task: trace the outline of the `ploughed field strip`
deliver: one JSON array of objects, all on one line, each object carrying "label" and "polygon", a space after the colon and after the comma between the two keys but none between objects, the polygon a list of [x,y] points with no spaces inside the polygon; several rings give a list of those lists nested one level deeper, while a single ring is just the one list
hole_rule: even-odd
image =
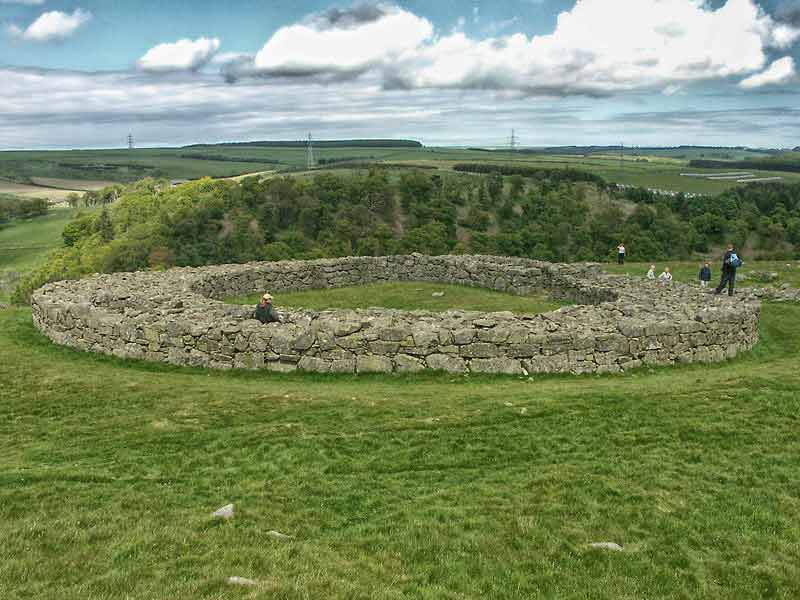
[{"label": "ploughed field strip", "polygon": [[[747,291],[732,299],[710,295],[690,286],[676,283],[664,286],[643,280],[603,275],[596,264],[555,264],[526,259],[485,256],[414,256],[356,257],[310,261],[266,262],[93,276],[83,280],[47,284],[32,294],[33,323],[55,343],[120,357],[195,366],[321,372],[414,372],[427,369],[460,372],[521,374],[538,373],[616,373],[640,366],[722,361],[750,348],[758,341],[759,299]],[[554,298],[576,303],[544,314],[460,311],[436,312],[377,309],[355,310],[290,310],[282,313],[285,322],[264,325],[253,319],[252,308],[226,304],[218,299],[267,290],[275,292],[344,287],[388,281],[425,281],[481,287],[521,295],[544,291]]]}]

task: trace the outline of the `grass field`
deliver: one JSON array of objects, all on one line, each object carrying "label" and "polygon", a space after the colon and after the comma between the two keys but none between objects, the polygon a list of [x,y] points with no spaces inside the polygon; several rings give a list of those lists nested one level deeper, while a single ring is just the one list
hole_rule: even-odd
[{"label": "grass field", "polygon": [[[315,310],[336,309],[353,309],[379,307],[406,310],[446,311],[452,309],[482,311],[486,312],[509,311],[523,313],[542,313],[558,308],[562,304],[541,296],[515,296],[490,290],[463,286],[416,282],[389,282],[384,283],[344,288],[281,293],[275,296],[276,306],[302,308]],[[253,305],[259,301],[261,292],[247,296],[228,298],[226,302]],[[440,297],[433,297],[432,293],[445,293]]]},{"label": "grass field", "polygon": [[[65,181],[77,187],[81,180],[133,181],[147,176],[172,179],[193,179],[205,176],[218,177],[231,177],[249,173],[300,168],[306,165],[306,150],[301,148],[207,146],[195,148],[0,152],[0,176],[27,184],[35,180]],[[610,153],[558,154],[557,150],[537,154],[490,152],[453,148],[391,148],[355,147],[351,148],[319,148],[315,150],[315,157],[321,161],[352,159],[359,161],[425,165],[449,170],[457,162],[486,162],[548,168],[578,168],[598,174],[610,182],[674,191],[714,194],[738,184],[734,181],[713,181],[679,176],[684,171],[718,173],[726,169],[687,169],[687,161],[701,154],[716,157],[713,151],[695,149],[626,151],[622,159]],[[800,181],[800,173],[778,173],[788,182]],[[769,177],[777,173],[766,171],[752,171],[757,177]]]},{"label": "grass field", "polygon": [[49,250],[62,244],[61,233],[66,224],[75,213],[69,209],[51,209],[48,214],[42,217],[20,221],[14,221],[4,226],[0,226],[0,270],[11,268],[18,270],[25,270],[37,265],[44,259]]},{"label": "grass field", "polygon": [[52,208],[46,216],[20,221],[14,221],[4,226],[0,226],[0,301],[7,301],[13,290],[12,279],[16,279],[16,275],[29,271],[45,261],[49,252],[63,244],[61,234],[64,227],[75,213],[70,209]]},{"label": "grass field", "polygon": [[[0,539],[0,596],[18,599],[387,598],[796,598],[800,593],[800,490],[798,486],[800,306],[765,306],[760,345],[752,352],[725,364],[668,368],[609,377],[312,376],[198,371],[99,357],[53,346],[32,328],[29,310],[0,310]],[[226,523],[212,521],[210,512],[229,501],[236,503],[237,517]],[[224,581],[234,575],[257,580],[256,589],[230,588]],[[595,551],[587,545],[600,540],[620,543],[624,552]],[[286,542],[269,537],[271,529],[293,536]]]}]

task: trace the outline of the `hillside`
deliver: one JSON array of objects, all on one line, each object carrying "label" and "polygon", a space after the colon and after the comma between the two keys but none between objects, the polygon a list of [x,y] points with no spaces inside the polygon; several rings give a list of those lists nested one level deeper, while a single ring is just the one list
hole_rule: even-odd
[{"label": "hillside", "polygon": [[[763,311],[760,346],[732,362],[642,370],[628,376],[582,377],[324,376],[215,372],[124,361],[56,347],[34,330],[28,309],[0,310],[0,433],[4,470],[0,496],[0,587],[8,598],[64,599],[285,597],[331,598],[480,597],[525,600],[532,598],[759,598],[800,596],[800,499],[797,486],[800,312],[796,306],[767,305]],[[230,522],[214,521],[209,513],[232,501],[236,514]],[[253,590],[238,590],[225,583],[233,575],[257,581]],[[591,542],[620,543],[621,553],[591,549]],[[270,530],[292,537],[276,540]]]}]

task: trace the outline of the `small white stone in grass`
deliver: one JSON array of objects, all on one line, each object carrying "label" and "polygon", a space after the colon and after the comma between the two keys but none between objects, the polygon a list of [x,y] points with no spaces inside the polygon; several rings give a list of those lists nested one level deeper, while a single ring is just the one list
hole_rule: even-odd
[{"label": "small white stone in grass", "polygon": [[233,518],[234,514],[234,504],[231,503],[222,507],[218,509],[212,513],[212,517],[217,518],[223,519],[227,520]]},{"label": "small white stone in grass", "polygon": [[230,585],[246,586],[251,587],[257,585],[257,581],[250,579],[236,576],[232,576],[228,578],[227,583]]},{"label": "small white stone in grass", "polygon": [[272,530],[267,532],[267,536],[277,540],[288,540],[292,539],[292,536],[281,533],[277,531]]},{"label": "small white stone in grass", "polygon": [[622,547],[616,543],[612,542],[596,542],[590,544],[590,547],[598,549],[608,550],[615,551],[623,551]]}]

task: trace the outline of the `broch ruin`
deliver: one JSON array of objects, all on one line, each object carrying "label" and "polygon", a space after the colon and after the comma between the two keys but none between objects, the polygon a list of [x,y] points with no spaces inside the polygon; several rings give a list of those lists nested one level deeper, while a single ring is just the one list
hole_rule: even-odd
[{"label": "broch ruin", "polygon": [[[486,256],[414,256],[354,257],[308,261],[264,262],[92,276],[78,281],[63,281],[43,286],[32,295],[33,322],[53,342],[82,350],[127,358],[222,369],[231,368],[350,373],[442,370],[454,373],[614,373],[645,365],[723,361],[751,348],[757,342],[760,300],[747,291],[731,300],[701,292],[697,287],[676,283],[668,285],[603,274],[596,264],[555,264],[526,259]],[[381,309],[311,311],[280,307],[284,322],[264,325],[253,319],[253,308],[226,304],[219,299],[263,291],[278,292],[359,285],[384,281],[420,281],[475,286],[516,294],[540,292],[575,304],[542,314],[483,313],[455,310],[442,313]]]}]

